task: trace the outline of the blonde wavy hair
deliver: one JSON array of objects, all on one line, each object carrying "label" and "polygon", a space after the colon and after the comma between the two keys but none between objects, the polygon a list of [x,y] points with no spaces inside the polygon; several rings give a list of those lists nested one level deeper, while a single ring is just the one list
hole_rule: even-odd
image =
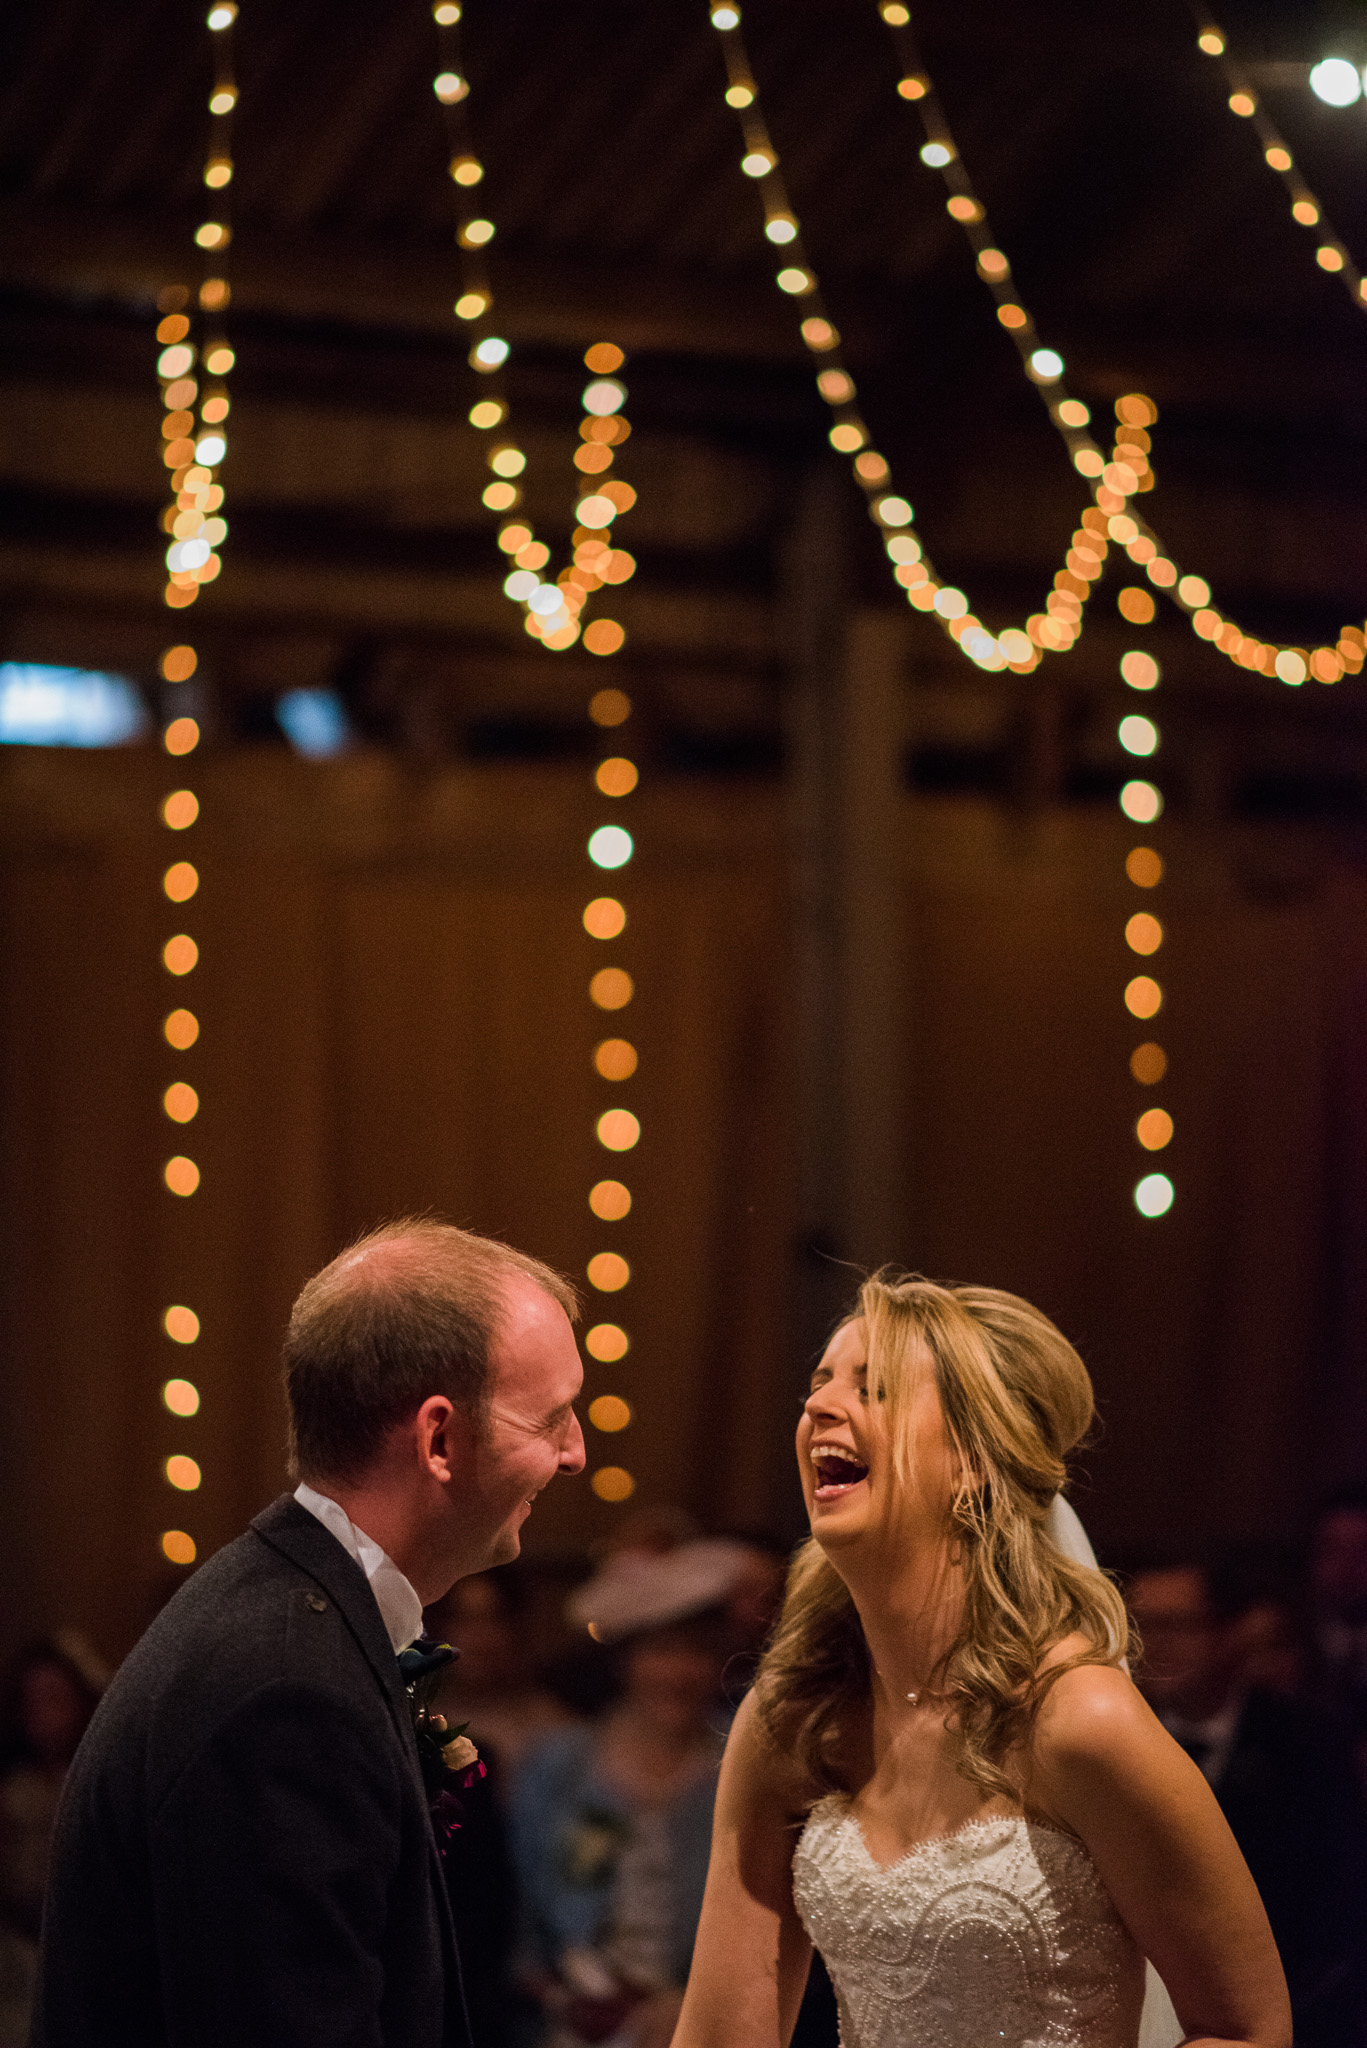
[{"label": "blonde wavy hair", "polygon": [[[1065,1671],[1084,1664],[1115,1665],[1129,1650],[1129,1626],[1121,1595],[1103,1572],[1070,1561],[1051,1540],[1045,1525],[1050,1504],[1066,1478],[1065,1456],[1081,1441],[1095,1414],[1091,1383],[1078,1353],[1047,1318],[1020,1297],[987,1287],[946,1286],[886,1267],[864,1282],[850,1318],[866,1324],[869,1398],[885,1401],[895,1474],[904,1486],[914,1483],[909,1413],[919,1381],[917,1339],[925,1345],[961,1480],[949,1514],[965,1577],[963,1625],[934,1676],[962,1740],[958,1770],[987,1793],[1019,1796],[1004,1760],[1028,1733],[1049,1686]],[[780,1617],[756,1678],[757,1703],[768,1737],[822,1790],[844,1789],[838,1762],[841,1735],[870,1697],[870,1661],[859,1617],[845,1582],[810,1538],[793,1560]],[[1088,1647],[1040,1672],[1048,1651],[1075,1633]]]}]

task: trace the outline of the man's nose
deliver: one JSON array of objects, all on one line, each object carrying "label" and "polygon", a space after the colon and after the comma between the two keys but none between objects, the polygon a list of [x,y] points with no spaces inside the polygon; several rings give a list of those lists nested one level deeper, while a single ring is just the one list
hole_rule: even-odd
[{"label": "man's nose", "polygon": [[572,1430],[566,1441],[560,1460],[560,1469],[570,1475],[574,1475],[582,1471],[586,1463],[586,1448],[578,1415],[573,1415],[572,1420]]}]

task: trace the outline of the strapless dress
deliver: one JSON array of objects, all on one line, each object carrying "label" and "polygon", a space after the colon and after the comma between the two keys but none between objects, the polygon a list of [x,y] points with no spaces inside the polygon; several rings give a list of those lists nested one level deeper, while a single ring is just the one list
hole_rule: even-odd
[{"label": "strapless dress", "polygon": [[1145,1960],[1120,1919],[1084,1846],[1069,1834],[1022,1817],[987,1818],[918,1844],[890,1866],[874,1861],[845,1794],[831,1794],[812,1809],[795,1850],[793,1874],[797,1910],[836,1987],[843,2048],[1138,2048],[1145,1989]]}]

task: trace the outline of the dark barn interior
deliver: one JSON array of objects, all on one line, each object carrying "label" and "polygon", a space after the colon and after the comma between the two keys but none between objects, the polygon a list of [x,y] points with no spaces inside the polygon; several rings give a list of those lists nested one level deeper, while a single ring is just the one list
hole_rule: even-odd
[{"label": "dark barn interior", "polygon": [[[1052,1314],[1088,1359],[1102,1411],[1077,1498],[1108,1558],[1179,1539],[1295,1544],[1315,1496],[1367,1464],[1367,679],[1285,681],[1226,659],[1165,596],[1140,632],[1117,603],[1143,577],[1114,545],[1076,648],[990,670],[904,600],[831,425],[741,154],[719,39],[700,0],[472,0],[461,26],[511,416],[528,461],[521,505],[560,562],[571,546],[584,352],[607,341],[623,351],[633,504],[612,535],[638,566],[610,595],[621,652],[537,646],[505,594],[468,352],[430,9],[386,0],[244,3],[237,25],[224,571],[185,612],[167,611],[156,325],[197,284],[212,61],[200,10],[168,0],[14,2],[0,24],[0,661],[112,672],[137,686],[150,736],[121,747],[0,751],[6,1639],[63,1619],[120,1655],[180,1572],[157,1546],[170,1518],[208,1555],[283,1485],[278,1337],[302,1279],[367,1224],[424,1209],[521,1244],[578,1278],[606,1246],[630,1263],[624,1318],[627,1358],[588,1364],[587,1395],[624,1398],[632,1415],[537,1512],[529,1546],[580,1550],[638,1507],[681,1506],[707,1527],[798,1532],[790,1433],[814,1349],[862,1270],[882,1260],[1019,1290]],[[1364,618],[1367,309],[1327,270],[1179,0],[1122,8],[926,4],[915,11],[924,64],[1023,300],[1103,441],[1124,394],[1151,398],[1153,491],[1133,503],[1244,632],[1311,649]],[[869,425],[938,568],[996,632],[1043,606],[1088,496],[978,276],[873,0],[744,0],[744,33],[789,194]],[[1364,108],[1323,106],[1305,80],[1326,48],[1367,59],[1359,10],[1237,2],[1222,28],[1338,236],[1367,257]],[[1132,1079],[1126,920],[1159,909],[1170,1146],[1149,1160],[1134,1133],[1153,1091]],[[1147,836],[1123,815],[1122,654],[1138,646],[1161,664],[1163,818]],[[633,835],[620,945],[586,934],[587,837],[607,819]],[[595,1121],[616,1104],[640,1118],[627,1218],[603,1225],[586,1200],[606,1164]],[[323,760],[290,747],[277,707],[300,689],[340,704],[351,744]],[[196,1046],[167,1047],[165,942],[183,928],[196,939]],[[185,1363],[163,1314],[193,1305],[196,1416],[169,1413],[159,1389]],[[626,1024],[588,1002],[588,981],[610,958],[635,984]],[[640,1053],[630,1083],[600,1078],[593,1046],[620,1026]],[[1127,850],[1150,838],[1166,868],[1152,907],[1126,879]],[[620,743],[641,779],[619,805],[594,786],[595,764]],[[158,805],[188,780],[201,817],[172,854]],[[162,869],[188,849],[202,886],[183,912],[163,894]],[[183,1143],[203,1174],[192,1200],[167,1192],[162,1161]],[[1172,1208],[1147,1218],[1131,1192],[1150,1165],[1172,1177]],[[609,685],[632,702],[620,740],[591,720],[589,701]],[[188,1080],[201,1104],[185,1138],[167,1126],[162,1093]],[[156,728],[189,715],[202,747],[170,762]],[[194,643],[195,677],[166,681],[163,649]],[[631,1474],[631,1507],[592,1488],[603,1467]],[[185,1455],[203,1483],[175,1498],[164,1461]]]}]

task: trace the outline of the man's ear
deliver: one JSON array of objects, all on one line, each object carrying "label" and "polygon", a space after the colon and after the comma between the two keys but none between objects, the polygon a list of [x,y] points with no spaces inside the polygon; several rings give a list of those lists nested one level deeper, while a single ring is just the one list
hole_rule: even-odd
[{"label": "man's ear", "polygon": [[422,1469],[443,1484],[449,1484],[463,1474],[469,1458],[469,1428],[467,1420],[445,1395],[432,1395],[423,1402],[415,1417],[414,1430],[416,1448]]}]

